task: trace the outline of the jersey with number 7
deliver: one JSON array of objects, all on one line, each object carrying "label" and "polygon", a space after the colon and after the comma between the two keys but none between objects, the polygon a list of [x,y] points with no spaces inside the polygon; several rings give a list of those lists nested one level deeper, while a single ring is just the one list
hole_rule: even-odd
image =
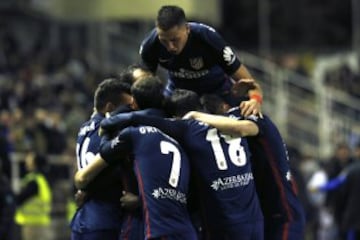
[{"label": "jersey with number 7", "polygon": [[194,175],[197,175],[200,186],[199,193],[202,199],[201,203],[204,208],[204,217],[205,223],[211,230],[219,229],[223,232],[226,228],[245,223],[261,222],[263,218],[255,188],[251,167],[249,159],[250,155],[246,139],[242,138],[234,138],[230,136],[222,135],[215,129],[205,124],[192,119],[186,120],[173,120],[154,117],[133,113],[134,114],[131,118],[133,124],[143,124],[155,126],[167,134],[177,139],[186,151],[194,168]]},{"label": "jersey with number 7", "polygon": [[177,141],[166,135],[154,127],[140,126],[138,127],[128,127],[123,130],[113,139],[103,143],[100,152],[103,159],[110,164],[116,162],[122,154],[130,154],[134,161],[134,169],[137,179],[140,196],[142,200],[146,239],[165,237],[167,238],[174,234],[181,235],[183,239],[195,239],[195,232],[189,217],[187,209],[187,200],[190,170],[189,161],[186,154]]}]

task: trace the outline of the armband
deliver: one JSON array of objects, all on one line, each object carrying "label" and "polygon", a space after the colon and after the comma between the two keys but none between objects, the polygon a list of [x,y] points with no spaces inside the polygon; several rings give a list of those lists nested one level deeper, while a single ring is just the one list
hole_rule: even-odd
[{"label": "armband", "polygon": [[263,100],[261,95],[256,93],[250,95],[250,99],[254,99],[255,100],[259,103],[262,104]]}]

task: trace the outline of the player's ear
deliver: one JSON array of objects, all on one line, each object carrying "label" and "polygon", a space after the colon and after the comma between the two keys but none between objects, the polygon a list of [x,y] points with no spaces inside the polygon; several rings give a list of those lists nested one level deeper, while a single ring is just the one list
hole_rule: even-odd
[{"label": "player's ear", "polygon": [[111,111],[115,110],[116,106],[112,103],[111,102],[107,102],[105,106],[105,112],[113,112]]},{"label": "player's ear", "polygon": [[222,112],[225,113],[232,107],[228,104],[224,102],[224,103],[221,104]]},{"label": "player's ear", "polygon": [[138,108],[139,110],[138,105],[135,99],[134,98],[133,96],[132,98],[132,102],[131,100],[130,107],[134,110],[138,110]]},{"label": "player's ear", "polygon": [[186,23],[185,25],[186,29],[186,33],[189,34],[190,32],[190,27],[189,23]]}]

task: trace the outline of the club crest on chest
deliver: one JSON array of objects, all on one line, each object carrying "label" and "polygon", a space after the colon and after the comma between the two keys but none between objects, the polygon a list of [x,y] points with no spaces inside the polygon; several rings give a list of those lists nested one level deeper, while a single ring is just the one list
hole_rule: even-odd
[{"label": "club crest on chest", "polygon": [[194,58],[191,58],[189,59],[190,65],[193,69],[197,70],[201,69],[204,65],[204,62],[202,57],[198,57]]}]

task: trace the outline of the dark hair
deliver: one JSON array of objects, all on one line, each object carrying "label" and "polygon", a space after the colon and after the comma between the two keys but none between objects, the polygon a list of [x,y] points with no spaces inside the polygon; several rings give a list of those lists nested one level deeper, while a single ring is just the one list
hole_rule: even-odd
[{"label": "dark hair", "polygon": [[212,114],[224,114],[223,110],[222,105],[224,102],[224,100],[220,97],[218,95],[212,94],[204,94],[201,98],[201,103],[206,111]]},{"label": "dark hair", "polygon": [[123,102],[122,93],[126,93],[130,94],[130,85],[123,80],[116,78],[109,78],[104,80],[103,80],[98,86],[95,92],[94,101],[94,105],[97,111],[101,111],[105,106],[107,102],[111,102],[115,105],[119,105]]},{"label": "dark hair", "polygon": [[187,112],[195,110],[202,110],[202,106],[200,100],[199,95],[193,91],[189,90],[181,89],[175,89],[174,91],[166,103],[166,109],[167,113],[171,116],[177,116],[181,117],[187,113]]},{"label": "dark hair", "polygon": [[143,70],[141,71],[148,72],[150,76],[152,73],[145,65],[137,63],[129,65],[124,71],[123,71],[119,74],[120,78],[121,79],[125,82],[131,85],[138,79],[135,79],[134,76],[134,71],[139,70]]},{"label": "dark hair", "polygon": [[133,84],[131,88],[131,92],[137,104],[140,109],[153,108],[161,108],[163,107],[164,97],[163,93],[164,91],[164,85],[163,83],[158,77],[154,76],[149,76],[142,78],[137,81]]},{"label": "dark hair", "polygon": [[162,6],[158,12],[156,23],[157,27],[158,27],[163,30],[166,31],[174,27],[174,26],[178,26],[183,24],[186,23],[186,19],[185,14],[183,9],[177,6],[169,5],[165,5],[167,6]]}]

